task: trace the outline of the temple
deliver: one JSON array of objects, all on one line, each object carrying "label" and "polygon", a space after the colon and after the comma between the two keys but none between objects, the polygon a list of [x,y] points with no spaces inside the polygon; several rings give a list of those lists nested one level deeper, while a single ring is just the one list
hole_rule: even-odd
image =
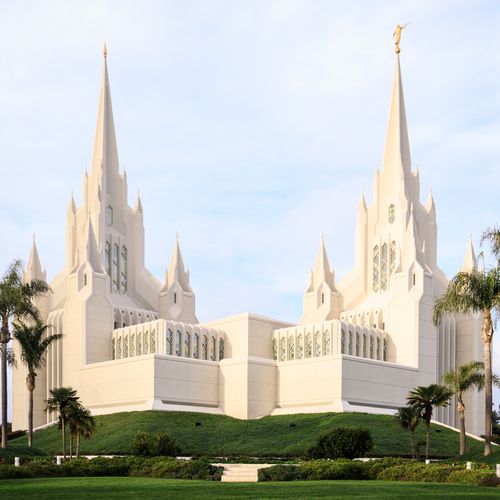
[{"label": "temple", "polygon": [[[448,280],[437,264],[436,208],[431,193],[424,205],[421,201],[419,171],[412,168],[399,51],[396,58],[382,168],[374,173],[372,205],[360,194],[355,231],[355,266],[349,274],[337,281],[322,238],[315,265],[310,273],[304,295],[304,310],[299,325],[247,313],[199,324],[195,310],[195,297],[177,239],[163,281],[152,275],[144,265],[144,216],[140,197],[129,207],[126,174],[120,170],[107,64],[105,56],[90,174],[84,173],[82,205],[77,207],[72,196],[67,209],[65,266],[50,284],[51,292],[36,301],[45,322],[64,337],[49,347],[46,366],[39,372],[35,394],[34,422],[36,427],[54,421],[57,415],[44,411],[49,390],[64,385],[77,389],[83,404],[95,414],[154,409],[218,413],[248,420],[268,415],[315,412],[363,412],[392,414],[405,403],[408,391],[414,387],[439,382],[443,373],[468,361],[481,359],[480,318],[476,316],[448,316],[436,328],[432,321],[433,303],[447,287]],[[25,386],[26,368],[20,363],[13,370],[13,429],[27,428],[28,395]],[[483,394],[470,392],[466,401],[468,432],[481,435],[484,424]],[[24,279],[46,279],[34,241]],[[436,411],[435,418],[446,425],[457,426],[454,404]],[[477,265],[470,238],[462,268],[468,271]]]}]

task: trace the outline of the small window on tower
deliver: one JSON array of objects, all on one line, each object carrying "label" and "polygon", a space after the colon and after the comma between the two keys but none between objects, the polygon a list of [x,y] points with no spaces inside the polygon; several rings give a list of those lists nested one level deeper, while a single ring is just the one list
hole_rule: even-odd
[{"label": "small window on tower", "polygon": [[322,292],[321,297],[321,302],[323,305],[325,300],[324,293],[324,292]]},{"label": "small window on tower", "polygon": [[112,225],[113,223],[113,208],[109,205],[107,205],[106,210],[106,224],[108,225]]},{"label": "small window on tower", "polygon": [[177,302],[177,293],[174,293],[174,304],[178,303]]},{"label": "small window on tower", "polygon": [[392,224],[395,220],[395,208],[394,204],[391,204],[388,209],[388,222]]}]

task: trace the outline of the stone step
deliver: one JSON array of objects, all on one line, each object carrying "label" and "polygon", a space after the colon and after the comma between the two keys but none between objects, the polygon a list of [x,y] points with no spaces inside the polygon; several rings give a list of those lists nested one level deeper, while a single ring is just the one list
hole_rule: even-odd
[{"label": "stone step", "polygon": [[258,469],[270,466],[266,464],[213,464],[215,465],[219,465],[224,468],[223,473],[221,479],[222,482],[258,482]]}]

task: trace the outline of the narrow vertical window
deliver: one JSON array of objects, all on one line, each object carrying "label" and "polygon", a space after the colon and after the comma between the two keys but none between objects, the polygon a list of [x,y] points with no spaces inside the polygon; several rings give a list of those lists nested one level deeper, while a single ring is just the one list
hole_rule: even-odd
[{"label": "narrow vertical window", "polygon": [[149,332],[146,331],[143,335],[143,344],[144,354],[148,354],[149,352]]},{"label": "narrow vertical window", "polygon": [[156,354],[156,331],[153,329],[150,334],[150,353],[154,354],[155,352]]},{"label": "narrow vertical window", "polygon": [[127,258],[128,258],[127,254],[128,252],[126,246],[122,245],[121,249],[120,262],[120,289],[123,293],[127,291],[127,284],[128,286],[127,279]]},{"label": "narrow vertical window", "polygon": [[166,333],[166,354],[168,355],[172,355],[173,353],[173,333],[171,329],[169,328]]},{"label": "narrow vertical window", "polygon": [[199,335],[198,333],[194,333],[194,337],[193,354],[193,358],[198,359],[199,359],[200,347],[200,340]]},{"label": "narrow vertical window", "polygon": [[182,335],[180,331],[178,329],[176,332],[175,351],[176,356],[181,356],[182,354]]},{"label": "narrow vertical window", "polygon": [[319,357],[321,354],[321,345],[320,332],[318,331],[317,330],[314,334],[314,355],[315,357]]},{"label": "narrow vertical window", "polygon": [[116,355],[115,348],[115,338],[113,338],[112,341],[112,359],[114,360]]},{"label": "narrow vertical window", "polygon": [[356,356],[360,356],[360,337],[359,332],[356,332],[355,337],[355,354]]},{"label": "narrow vertical window", "polygon": [[388,221],[390,224],[394,223],[395,219],[395,208],[394,204],[391,204],[388,209]]},{"label": "narrow vertical window", "polygon": [[184,356],[186,357],[190,357],[191,355],[191,335],[189,332],[185,332],[184,345]]},{"label": "narrow vertical window", "polygon": [[277,340],[275,336],[272,340],[272,358],[275,360],[277,360]]},{"label": "narrow vertical window", "polygon": [[388,348],[387,344],[387,340],[388,339],[384,338],[383,343],[383,361],[387,361]]},{"label": "narrow vertical window", "polygon": [[312,356],[313,349],[312,344],[312,337],[311,332],[307,332],[305,338],[305,357],[307,358],[311,358]]},{"label": "narrow vertical window", "polygon": [[286,359],[286,351],[287,353],[286,344],[286,337],[282,336],[280,339],[280,361],[285,361]]},{"label": "narrow vertical window", "polygon": [[299,334],[297,338],[297,359],[301,359],[303,358],[304,350],[303,335],[301,334]]},{"label": "narrow vertical window", "polygon": [[216,359],[216,340],[214,336],[211,336],[210,343],[210,359],[213,361],[217,360]]},{"label": "narrow vertical window", "polygon": [[330,353],[330,332],[326,331],[323,331],[322,337],[323,349],[323,355],[329,355]]},{"label": "narrow vertical window", "polygon": [[349,331],[349,335],[348,350],[348,354],[351,355],[353,354],[353,333],[350,329]]},{"label": "narrow vertical window", "polygon": [[219,361],[223,360],[224,358],[224,340],[223,338],[219,338]]},{"label": "narrow vertical window", "polygon": [[376,342],[376,359],[379,360],[381,359],[380,354],[380,339],[381,338],[377,337]]},{"label": "narrow vertical window", "polygon": [[379,248],[377,244],[373,249],[373,261],[372,266],[373,264],[373,290],[374,292],[378,292],[379,288],[379,256]]},{"label": "narrow vertical window", "polygon": [[370,359],[373,359],[374,355],[374,342],[373,335],[370,335],[369,355]]},{"label": "narrow vertical window", "polygon": [[135,334],[133,334],[131,335],[130,346],[130,356],[135,356]]},{"label": "narrow vertical window", "polygon": [[142,335],[139,333],[137,333],[137,355],[142,355]]},{"label": "narrow vertical window", "polygon": [[113,208],[109,205],[107,205],[106,208],[106,224],[108,225],[112,225],[113,223]]},{"label": "narrow vertical window", "polygon": [[381,253],[381,288],[382,292],[387,290],[388,282],[388,264],[387,260],[388,256],[388,247],[387,243],[382,244]]},{"label": "narrow vertical window", "polygon": [[121,359],[122,355],[122,339],[121,336],[118,340],[117,358],[120,359]]},{"label": "narrow vertical window", "polygon": [[325,296],[323,291],[321,294],[321,304],[324,304],[325,300]]},{"label": "narrow vertical window", "polygon": [[178,293],[174,292],[174,298],[173,296],[174,304],[178,303],[177,302],[177,294]]},{"label": "narrow vertical window", "polygon": [[346,353],[345,350],[345,330],[343,327],[341,330],[341,354],[345,354]]},{"label": "narrow vertical window", "polygon": [[295,340],[293,334],[290,334],[288,337],[288,359],[290,360],[294,360],[295,358]]},{"label": "narrow vertical window", "polygon": [[203,335],[202,346],[202,358],[205,360],[209,359],[208,358],[208,339],[206,335]]},{"label": "narrow vertical window", "polygon": [[365,359],[367,356],[367,338],[366,334],[363,334],[363,348],[362,355]]},{"label": "narrow vertical window", "polygon": [[123,346],[123,357],[126,358],[128,357],[128,336],[126,336],[124,337]]},{"label": "narrow vertical window", "polygon": [[119,292],[119,249],[116,243],[113,245],[112,260],[112,292]]},{"label": "narrow vertical window", "polygon": [[389,258],[389,268],[390,274],[391,276],[394,272],[396,267],[396,243],[397,242],[393,241],[390,243]]},{"label": "narrow vertical window", "polygon": [[104,265],[105,263],[105,269],[108,275],[111,276],[111,244],[108,240],[105,243],[105,256],[104,261],[105,259]]}]

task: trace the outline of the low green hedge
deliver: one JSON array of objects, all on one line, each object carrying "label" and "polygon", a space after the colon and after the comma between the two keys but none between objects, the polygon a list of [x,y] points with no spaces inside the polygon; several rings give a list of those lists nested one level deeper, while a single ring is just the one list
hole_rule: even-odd
[{"label": "low green hedge", "polygon": [[279,464],[267,468],[263,468],[258,470],[258,482],[273,481],[289,481],[300,480],[302,479],[301,468],[300,466],[292,465],[283,465]]},{"label": "low green hedge", "polygon": [[448,482],[482,486],[496,486],[500,485],[500,479],[497,478],[495,471],[488,469],[479,469],[475,470],[458,470],[451,473],[448,477]]},{"label": "low green hedge", "polygon": [[377,475],[377,479],[391,481],[406,481],[429,482],[447,482],[449,476],[452,472],[463,469],[464,467],[448,465],[417,463],[411,463],[394,466],[384,469]]},{"label": "low green hedge", "polygon": [[108,458],[98,457],[91,460],[83,459],[66,461],[61,465],[57,465],[51,460],[33,460],[18,467],[11,465],[0,465],[0,479],[32,478],[43,477],[67,477],[90,476],[129,476],[158,477],[174,479],[193,479],[220,480],[222,473],[222,468],[212,466],[209,462],[202,460],[178,460],[166,457],[151,458],[133,457],[122,457]]}]

